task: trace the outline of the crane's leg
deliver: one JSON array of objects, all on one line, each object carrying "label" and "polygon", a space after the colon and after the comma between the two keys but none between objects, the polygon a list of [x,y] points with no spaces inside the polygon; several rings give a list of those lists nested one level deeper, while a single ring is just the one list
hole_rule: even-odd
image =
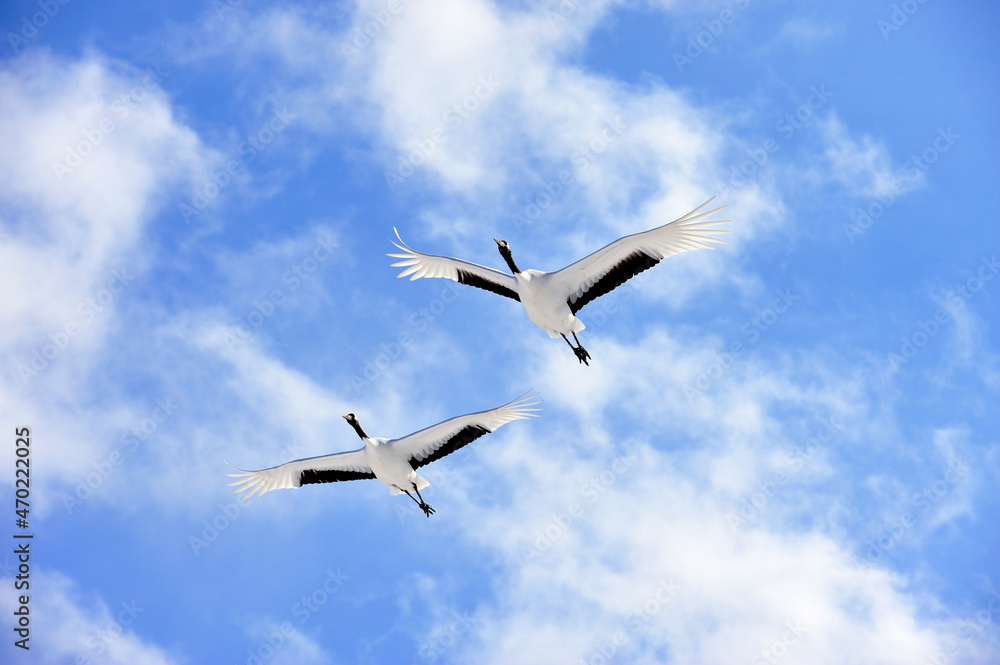
[{"label": "crane's leg", "polygon": [[578,350],[583,354],[577,353],[578,357],[580,358],[582,362],[589,366],[587,360],[591,358],[590,354],[584,349],[579,341],[575,332],[573,332],[573,337],[577,344]]},{"label": "crane's leg", "polygon": [[403,490],[411,499],[413,499],[424,512],[427,517],[434,513],[435,511],[430,505],[423,501],[422,497],[420,497],[419,491],[414,483],[413,488],[417,493],[420,498],[419,502],[409,491]]},{"label": "crane's leg", "polygon": [[573,334],[578,346],[575,348],[565,335],[560,333],[563,338],[574,352],[579,361],[589,366],[589,362],[586,361],[590,358],[589,353],[581,346],[575,332]]}]

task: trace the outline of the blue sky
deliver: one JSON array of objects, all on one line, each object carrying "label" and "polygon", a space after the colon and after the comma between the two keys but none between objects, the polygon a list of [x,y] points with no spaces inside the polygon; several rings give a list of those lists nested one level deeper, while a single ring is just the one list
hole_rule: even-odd
[{"label": "blue sky", "polygon": [[[0,418],[10,443],[0,484],[14,534],[14,429],[31,428],[31,652],[13,646],[15,556],[2,554],[3,660],[14,663],[768,663],[988,663],[1000,661],[998,317],[998,17],[994,3],[874,2],[400,3],[5,3],[0,13],[3,41],[0,69],[0,303]],[[726,246],[675,256],[580,311],[591,367],[529,322],[516,303],[442,280],[399,281],[388,257],[393,226],[413,248],[503,267],[492,237],[507,238],[521,268],[557,269],[620,236],[671,221],[715,194],[733,221]],[[370,434],[397,437],[452,416],[497,406],[531,389],[541,392],[540,419],[515,422],[426,469],[431,519],[375,481],[277,491],[244,503],[229,493],[226,461],[248,469],[358,447],[341,414],[354,411]]]}]

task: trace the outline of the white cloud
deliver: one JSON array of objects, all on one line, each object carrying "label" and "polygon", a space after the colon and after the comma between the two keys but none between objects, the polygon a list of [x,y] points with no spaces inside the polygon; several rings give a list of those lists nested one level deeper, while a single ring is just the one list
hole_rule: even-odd
[{"label": "white cloud", "polygon": [[771,45],[788,42],[797,47],[809,47],[825,41],[838,32],[839,27],[820,22],[810,17],[795,17],[783,22]]},{"label": "white cloud", "polygon": [[252,641],[249,651],[263,662],[275,665],[295,664],[312,665],[320,665],[334,662],[328,653],[315,641],[301,631],[288,620],[278,621],[272,619],[263,618],[252,621],[244,631]]},{"label": "white cloud", "polygon": [[[0,164],[0,233],[0,279],[5,295],[0,306],[0,342],[3,371],[0,381],[0,401],[5,417],[16,412],[18,421],[36,424],[36,434],[62,442],[64,446],[37,448],[37,460],[49,470],[48,479],[76,479],[119,435],[116,429],[143,417],[126,405],[84,407],[109,377],[91,373],[108,351],[104,344],[120,323],[119,306],[137,289],[147,265],[143,245],[147,227],[172,188],[202,176],[213,159],[193,131],[177,120],[160,83],[171,73],[155,66],[143,71],[91,54],[74,61],[33,49],[0,68],[0,139],[14,158]],[[50,504],[44,497],[37,507],[44,512]]]},{"label": "white cloud", "polygon": [[310,437],[336,423],[348,407],[342,400],[304,375],[265,355],[252,343],[235,350],[226,340],[228,330],[216,327],[202,330],[195,341],[199,348],[218,354],[234,368],[234,376],[226,383],[250,406],[255,409],[261,422],[273,426],[288,424],[298,430],[301,435]]},{"label": "white cloud", "polygon": [[[837,663],[846,662],[917,663],[958,637],[956,624],[926,613],[927,600],[912,580],[879,566],[859,567],[856,527],[866,519],[840,509],[853,490],[847,471],[854,462],[856,437],[873,421],[863,383],[874,379],[828,366],[829,360],[804,353],[793,362],[749,358],[737,364],[706,398],[689,405],[676,387],[692,379],[710,352],[683,346],[667,334],[653,333],[625,347],[603,339],[599,360],[584,374],[566,354],[535,353],[535,379],[547,401],[544,425],[513,431],[487,455],[468,457],[461,474],[446,477],[444,487],[471,505],[460,522],[466,536],[496,561],[505,562],[493,584],[496,600],[479,606],[442,659],[455,662],[579,662],[610,648],[617,658],[637,662],[767,662],[765,655],[790,654],[790,662]],[[424,598],[437,618],[422,643],[439,646],[433,638],[455,622],[446,600],[436,599],[438,584]],[[799,467],[788,465],[789,453],[822,430],[823,419],[834,422],[836,431]],[[773,492],[755,516],[734,527],[741,501],[771,480]],[[940,505],[951,517],[967,500],[964,491]],[[888,509],[894,497],[875,497]]]},{"label": "white cloud", "polygon": [[[2,327],[4,345],[45,342],[44,335],[61,330],[66,323],[81,318],[78,307],[88,297],[98,297],[102,288],[118,287],[115,270],[141,271],[144,261],[132,252],[168,187],[203,173],[208,155],[195,134],[176,120],[160,83],[171,74],[158,66],[139,71],[92,55],[74,62],[33,50],[7,64],[0,73],[0,137],[18,159],[5,161],[1,166],[4,244],[0,245],[0,274],[6,293],[0,312],[4,320],[18,323]],[[81,331],[75,345],[101,335],[81,320]]]},{"label": "white cloud", "polygon": [[[672,219],[710,196],[716,162],[726,141],[723,114],[697,105],[685,95],[654,83],[634,89],[571,64],[608,6],[555,5],[549,8],[503,10],[487,2],[446,2],[432,7],[408,3],[353,54],[340,52],[383,6],[377,3],[358,7],[347,26],[330,27],[294,7],[264,18],[234,17],[226,26],[227,43],[253,46],[250,51],[260,58],[277,56],[285,69],[274,96],[289,100],[305,126],[336,133],[345,122],[370,134],[381,168],[395,179],[392,185],[406,192],[409,183],[428,182],[460,201],[474,201],[493,221],[511,229],[511,217],[538,199],[542,208],[561,211],[560,220],[543,220],[546,225],[567,230],[566,259],[579,250],[573,217],[583,216],[608,232],[624,232]],[[465,214],[442,203],[442,235],[452,240]],[[558,181],[563,170],[571,174],[572,183],[546,203],[546,186]],[[636,198],[649,199],[645,210],[635,211]],[[310,62],[311,74],[306,74],[301,62]],[[433,210],[424,210],[427,219],[435,219]]]},{"label": "white cloud", "polygon": [[[124,598],[109,605],[104,599],[97,597],[88,602],[78,584],[63,574],[34,567],[31,572],[31,582],[34,593],[30,593],[31,633],[29,644],[32,663],[54,664],[71,662],[83,665],[94,663],[110,665],[167,665],[186,661],[141,636],[154,626],[144,601],[134,598]],[[0,606],[6,616],[12,616],[18,605],[14,593],[4,593],[0,599]]]},{"label": "white cloud", "polygon": [[834,113],[821,123],[821,134],[825,143],[825,154],[830,166],[830,178],[839,182],[854,196],[884,199],[890,203],[896,198],[924,186],[926,179],[924,172],[911,163],[894,167],[891,155],[883,144],[867,135],[857,139],[852,138],[846,126]]}]

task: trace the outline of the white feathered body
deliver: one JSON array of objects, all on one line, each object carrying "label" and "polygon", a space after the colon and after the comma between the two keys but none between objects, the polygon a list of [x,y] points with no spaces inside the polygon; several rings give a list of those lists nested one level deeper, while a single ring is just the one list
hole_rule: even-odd
[{"label": "white feathered body", "polygon": [[365,442],[364,455],[372,472],[378,480],[389,486],[391,495],[397,495],[405,491],[412,491],[414,484],[420,491],[431,484],[415,472],[407,459],[392,451],[390,440],[383,438],[368,438]]},{"label": "white feathered body", "polygon": [[546,331],[551,338],[582,331],[586,327],[572,312],[566,300],[552,297],[553,286],[551,273],[535,270],[525,270],[515,275],[519,297],[529,319],[539,327]]}]

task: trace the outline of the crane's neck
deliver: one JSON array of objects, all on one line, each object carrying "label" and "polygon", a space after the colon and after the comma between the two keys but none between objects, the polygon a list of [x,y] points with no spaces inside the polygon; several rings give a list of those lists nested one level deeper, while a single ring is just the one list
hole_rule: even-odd
[{"label": "crane's neck", "polygon": [[521,272],[521,271],[517,266],[514,261],[511,254],[509,252],[505,253],[501,253],[506,262],[509,268],[515,275]]},{"label": "crane's neck", "polygon": [[367,440],[368,438],[367,434],[364,431],[360,425],[360,424],[356,419],[350,422],[350,423],[357,433],[362,440]]}]

